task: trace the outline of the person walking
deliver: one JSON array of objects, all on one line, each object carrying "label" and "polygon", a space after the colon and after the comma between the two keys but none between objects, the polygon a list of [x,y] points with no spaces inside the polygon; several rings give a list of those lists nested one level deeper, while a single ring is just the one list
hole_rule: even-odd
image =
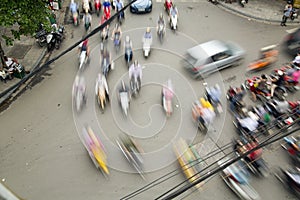
[{"label": "person walking", "polygon": [[284,12],[284,13],[282,17],[281,26],[286,26],[286,22],[289,17],[290,17],[292,9],[292,5],[290,4],[288,4],[285,9]]}]

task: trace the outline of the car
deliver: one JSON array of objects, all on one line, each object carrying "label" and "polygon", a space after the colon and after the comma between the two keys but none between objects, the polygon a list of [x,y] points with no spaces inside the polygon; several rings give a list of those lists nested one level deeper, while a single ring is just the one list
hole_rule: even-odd
[{"label": "car", "polygon": [[[131,13],[148,13],[152,11],[152,0],[138,0],[130,5],[130,9]],[[134,0],[129,0],[132,1]]]},{"label": "car", "polygon": [[300,50],[300,28],[297,29],[290,33],[283,39],[282,46],[284,51],[288,54],[292,56],[296,56],[298,51]]},{"label": "car", "polygon": [[184,60],[183,64],[186,69],[191,75],[193,78],[198,79],[203,78],[215,72],[226,68],[232,66],[236,65],[240,65],[244,59],[245,55],[245,50],[238,45],[232,42],[226,42],[218,40],[213,40],[200,44],[187,50],[185,57],[184,55]]}]

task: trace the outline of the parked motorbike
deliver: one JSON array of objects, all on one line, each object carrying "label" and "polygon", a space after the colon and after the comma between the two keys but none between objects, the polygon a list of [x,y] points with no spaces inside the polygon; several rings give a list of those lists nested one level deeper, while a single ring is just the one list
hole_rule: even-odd
[{"label": "parked motorbike", "polygon": [[218,1],[216,0],[208,0],[208,2],[210,2],[216,5],[218,4]]},{"label": "parked motorbike", "polygon": [[101,8],[101,4],[100,0],[94,0],[94,3],[95,11],[98,17],[99,17]]},{"label": "parked motorbike", "polygon": [[141,148],[133,138],[127,136],[125,137],[120,137],[118,141],[117,139],[116,142],[120,149],[123,154],[128,161],[137,171],[144,179],[143,172],[143,163],[144,163],[142,155],[143,151]]},{"label": "parked motorbike", "polygon": [[[221,176],[224,181],[229,188],[241,199],[253,200],[257,200],[261,198],[259,195],[256,191],[250,184],[249,178],[250,176],[244,165],[241,161],[238,161],[225,168],[222,172]],[[227,163],[227,162],[231,160],[228,158],[226,158],[217,162],[220,167]]]},{"label": "parked motorbike", "polygon": [[123,80],[121,82],[121,86],[119,90],[119,100],[122,110],[126,117],[128,114],[129,107],[130,101],[130,96],[128,87],[126,86]]},{"label": "parked motorbike", "polygon": [[105,175],[109,175],[110,172],[109,171],[107,164],[107,157],[105,149],[103,144],[96,134],[95,134],[91,128],[92,127],[86,127],[83,129],[83,133],[82,133],[84,141],[84,144],[92,160],[96,167],[96,168],[100,169],[103,174]]},{"label": "parked motorbike", "polygon": [[174,94],[173,86],[171,80],[169,79],[166,84],[167,85],[163,85],[162,92],[162,105],[167,117],[170,117],[172,115],[173,111],[173,107],[172,103]]},{"label": "parked motorbike", "polygon": [[47,43],[47,34],[48,34],[46,30],[44,28],[42,24],[41,24],[38,31],[37,31],[35,35],[36,41],[39,45],[40,47],[44,47]]},{"label": "parked motorbike", "polygon": [[57,30],[53,31],[47,35],[47,47],[48,51],[52,51],[55,49],[53,48],[59,49],[60,47],[60,43],[61,45],[64,35],[63,37],[64,32],[64,28],[63,26],[59,26],[59,28]]},{"label": "parked motorbike", "polygon": [[239,5],[242,7],[246,6],[245,5],[248,1],[249,0],[238,0]]}]

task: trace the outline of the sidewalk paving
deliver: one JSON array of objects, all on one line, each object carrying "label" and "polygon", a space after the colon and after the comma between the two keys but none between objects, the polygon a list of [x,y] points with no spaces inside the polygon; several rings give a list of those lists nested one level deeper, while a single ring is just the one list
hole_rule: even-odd
[{"label": "sidewalk paving", "polygon": [[[274,23],[279,25],[283,14],[283,10],[286,3],[286,1],[282,0],[249,0],[248,4],[245,5],[245,7],[241,7],[237,2],[227,3],[223,0],[218,0],[219,4],[217,6],[230,12],[242,17],[248,18],[250,20],[254,20],[267,23]],[[13,57],[17,58],[20,63],[24,66],[27,71],[31,71],[32,69],[41,58],[46,49],[38,46],[34,38],[28,37],[21,37],[20,41],[16,40],[13,47],[8,47],[3,44],[3,48],[6,53],[9,57]],[[69,5],[70,0],[65,0],[62,5],[62,8],[56,12],[58,17],[57,21],[62,24],[64,20],[66,7]],[[20,79],[15,78],[12,80],[8,80],[7,83],[0,82],[0,93],[1,93],[13,85],[20,81]],[[287,22],[287,26],[292,25],[299,25],[299,18],[292,22],[289,19]]]}]

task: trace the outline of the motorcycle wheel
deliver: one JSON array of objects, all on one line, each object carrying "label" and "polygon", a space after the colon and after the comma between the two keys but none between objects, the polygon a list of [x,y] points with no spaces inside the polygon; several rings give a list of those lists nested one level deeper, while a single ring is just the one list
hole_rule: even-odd
[{"label": "motorcycle wheel", "polygon": [[58,40],[57,41],[55,44],[55,48],[58,49],[60,48],[60,44],[61,42],[62,41]]}]

